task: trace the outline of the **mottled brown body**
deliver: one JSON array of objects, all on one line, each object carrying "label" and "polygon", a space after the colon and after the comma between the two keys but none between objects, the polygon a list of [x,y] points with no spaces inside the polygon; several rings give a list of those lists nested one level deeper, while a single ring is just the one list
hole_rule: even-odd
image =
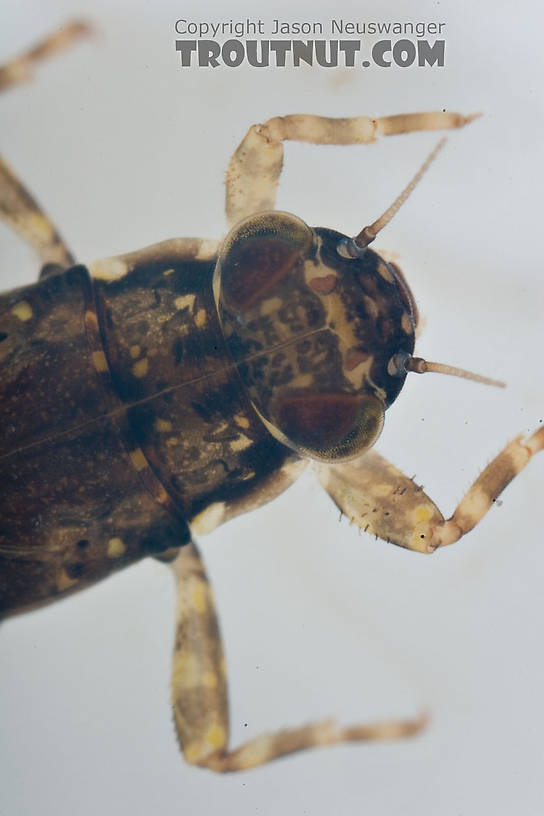
[{"label": "mottled brown body", "polygon": [[37,603],[87,584],[145,556],[178,548],[189,540],[188,522],[211,503],[233,501],[254,488],[270,471],[280,467],[290,454],[268,434],[254,413],[227,358],[213,302],[211,283],[212,267],[207,261],[137,269],[117,282],[92,281],[85,267],[77,267],[1,297],[0,315],[2,378],[0,386],[0,421],[3,429],[0,468],[1,515],[0,522],[0,606],[2,613]]}]

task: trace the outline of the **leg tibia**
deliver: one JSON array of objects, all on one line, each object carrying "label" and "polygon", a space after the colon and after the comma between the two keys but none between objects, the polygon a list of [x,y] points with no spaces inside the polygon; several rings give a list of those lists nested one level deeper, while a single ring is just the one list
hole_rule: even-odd
[{"label": "leg tibia", "polygon": [[212,770],[219,772],[230,772],[250,769],[298,751],[345,742],[398,739],[414,735],[426,725],[427,719],[424,714],[417,719],[403,721],[386,721],[378,723],[340,728],[332,721],[325,721],[291,729],[286,729],[261,736],[249,741],[240,747],[229,752],[220,752],[203,763]]},{"label": "leg tibia", "polygon": [[194,544],[190,543],[181,549],[180,553],[173,565],[178,584],[178,600],[176,630],[172,672],[172,697],[175,721],[179,739],[186,760],[191,763],[201,764],[208,756],[226,748],[228,741],[228,711],[226,675],[222,647],[211,589],[199,553]]},{"label": "leg tibia", "polygon": [[507,445],[482,472],[469,489],[453,513],[452,517],[436,528],[430,542],[431,551],[439,547],[454,543],[476,526],[509,483],[529,462],[533,455],[544,448],[544,428],[541,428],[524,442],[521,435]]}]

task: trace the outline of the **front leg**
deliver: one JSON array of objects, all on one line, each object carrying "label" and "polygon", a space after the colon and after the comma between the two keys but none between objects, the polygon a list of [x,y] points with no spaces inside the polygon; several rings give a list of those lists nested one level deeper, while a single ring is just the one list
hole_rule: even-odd
[{"label": "front leg", "polygon": [[448,112],[426,112],[373,118],[369,117],[331,118],[302,114],[274,117],[263,124],[253,125],[233,155],[228,167],[226,183],[226,211],[229,227],[253,213],[274,209],[277,187],[283,163],[283,142],[290,140],[321,145],[351,145],[372,143],[382,136],[401,134],[412,132],[459,128],[471,122],[478,114],[466,116]]},{"label": "front leg", "polygon": [[89,266],[89,271],[94,278],[110,281],[120,278],[128,274],[139,270],[143,272],[151,267],[162,267],[166,269],[182,262],[199,261],[212,261],[216,258],[220,245],[218,240],[194,237],[168,239],[133,252],[94,261]]},{"label": "front leg", "polygon": [[332,721],[309,724],[298,728],[286,729],[257,737],[232,750],[228,746],[229,735],[227,685],[225,663],[211,587],[207,579],[204,566],[195,545],[191,543],[182,548],[173,566],[178,584],[178,604],[172,676],[172,696],[176,729],[186,761],[217,772],[246,770],[299,750],[349,741],[378,740],[411,736],[425,725],[425,716],[413,720],[384,722],[340,728]]},{"label": "front leg", "polygon": [[478,524],[507,485],[529,462],[536,453],[544,449],[544,428],[540,428],[526,440],[519,436],[507,445],[490,463],[473,483],[449,519],[445,519],[440,511],[423,490],[376,452],[372,451],[356,461],[333,466],[317,465],[319,481],[344,514],[360,528],[382,539],[406,548],[428,554],[439,547],[454,543]]}]

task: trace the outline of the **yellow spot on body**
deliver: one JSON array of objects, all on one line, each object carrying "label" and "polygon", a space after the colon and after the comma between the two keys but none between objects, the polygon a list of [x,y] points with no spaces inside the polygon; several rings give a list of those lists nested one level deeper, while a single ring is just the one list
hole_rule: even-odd
[{"label": "yellow spot on body", "polygon": [[202,239],[197,253],[195,258],[199,260],[208,260],[214,258],[217,254],[219,245],[217,241],[212,239]]},{"label": "yellow spot on body", "polygon": [[136,450],[131,451],[129,455],[133,465],[137,471],[140,471],[147,467],[147,461],[143,452],[140,448],[134,449]]},{"label": "yellow spot on body", "polygon": [[194,608],[199,614],[203,614],[206,610],[206,586],[201,582],[199,581],[194,584],[191,594],[191,598],[192,604]]},{"label": "yellow spot on body", "polygon": [[29,229],[37,233],[43,241],[49,241],[54,235],[54,228],[50,221],[41,213],[34,211],[27,214],[26,217]]},{"label": "yellow spot on body", "polygon": [[98,330],[98,321],[95,313],[90,310],[86,310],[84,318],[85,324],[86,326],[95,330]]},{"label": "yellow spot on body", "polygon": [[171,446],[175,446],[179,444],[179,441],[177,437],[176,436],[172,436],[167,439],[167,445]]},{"label": "yellow spot on body", "polygon": [[114,537],[109,539],[107,549],[107,556],[110,558],[118,558],[122,556],[126,551],[126,547],[122,539],[118,537]]},{"label": "yellow spot on body", "polygon": [[401,326],[403,331],[407,334],[413,334],[413,327],[412,322],[408,314],[409,313],[404,312],[401,319]]},{"label": "yellow spot on body", "polygon": [[251,439],[244,435],[239,435],[238,439],[231,441],[230,444],[231,449],[234,453],[245,449],[249,447],[253,443]]},{"label": "yellow spot on body", "polygon": [[195,655],[184,652],[178,652],[174,655],[172,674],[172,684],[176,692],[180,688],[185,688],[194,687],[200,685],[200,679],[199,663]]},{"label": "yellow spot on body", "polygon": [[432,507],[424,505],[419,505],[411,512],[412,523],[413,527],[412,534],[409,538],[408,545],[411,549],[422,552],[427,552],[432,533],[433,527],[432,520],[438,521],[436,514]]},{"label": "yellow spot on body", "polygon": [[168,502],[169,498],[168,494],[164,487],[160,484],[157,494],[157,499],[160,504],[165,504]]},{"label": "yellow spot on body", "polygon": [[249,428],[250,424],[249,420],[244,415],[240,414],[236,414],[234,418],[236,424],[245,429]]},{"label": "yellow spot on body", "polygon": [[223,502],[217,502],[212,504],[196,516],[191,523],[191,529],[198,535],[206,534],[213,530],[220,524],[224,517],[225,511],[225,506]]},{"label": "yellow spot on body", "polygon": [[375,497],[384,497],[390,495],[392,490],[391,485],[384,483],[379,483],[372,486],[372,495]]},{"label": "yellow spot on body", "polygon": [[218,682],[217,677],[213,672],[208,670],[203,673],[202,678],[202,684],[205,688],[212,689],[217,687]]},{"label": "yellow spot on body", "polygon": [[212,748],[217,749],[224,747],[226,743],[226,733],[224,728],[220,724],[215,724],[208,729],[205,735],[205,740]]},{"label": "yellow spot on body", "polygon": [[109,258],[96,261],[90,264],[89,269],[91,276],[99,279],[110,280],[115,280],[121,278],[129,272],[128,267],[126,263],[120,259],[116,258]]},{"label": "yellow spot on body", "polygon": [[138,345],[132,345],[129,350],[130,356],[134,359],[138,358],[140,355],[141,351],[141,347]]},{"label": "yellow spot on body", "polygon": [[104,352],[100,351],[93,351],[92,354],[92,362],[94,367],[96,371],[100,372],[104,372],[108,371],[108,367],[106,359]]},{"label": "yellow spot on body", "polygon": [[202,746],[199,741],[198,743],[190,743],[187,745],[183,744],[182,748],[185,759],[187,763],[192,764],[196,763],[205,753],[203,750]]},{"label": "yellow spot on body", "polygon": [[155,429],[160,432],[167,432],[172,430],[172,421],[160,418],[156,418],[155,423]]},{"label": "yellow spot on body", "polygon": [[33,314],[32,309],[30,305],[27,301],[20,301],[11,308],[11,313],[20,320],[24,322],[32,318]]},{"label": "yellow spot on body", "polygon": [[260,308],[260,313],[263,317],[274,313],[278,311],[282,306],[283,302],[281,298],[277,297],[272,297],[274,298],[269,298],[263,301]]},{"label": "yellow spot on body", "polygon": [[211,726],[202,736],[197,736],[194,727],[191,727],[189,723],[185,724],[179,711],[176,708],[176,721],[181,734],[186,738],[182,740],[182,748],[185,759],[188,763],[193,764],[199,763],[211,754],[215,754],[217,750],[226,748],[227,742],[227,735],[225,729],[219,724]]},{"label": "yellow spot on body", "polygon": [[171,268],[166,270],[161,273],[165,276],[169,276],[173,274],[175,269]]},{"label": "yellow spot on body", "polygon": [[195,317],[195,323],[198,328],[203,328],[206,323],[207,317],[206,311],[204,309],[200,309],[197,313]]},{"label": "yellow spot on body", "polygon": [[309,372],[304,374],[299,374],[296,378],[293,383],[293,387],[302,388],[307,388],[312,384],[314,380],[314,375]]},{"label": "yellow spot on body", "polygon": [[245,481],[250,479],[254,477],[255,475],[255,470],[254,472],[253,470],[246,473],[242,476],[242,481]]},{"label": "yellow spot on body", "polygon": [[433,514],[431,509],[424,505],[420,505],[414,509],[414,518],[417,523],[426,523],[432,518]]},{"label": "yellow spot on body", "polygon": [[72,578],[68,576],[66,572],[62,570],[59,575],[57,579],[57,589],[60,591],[64,591],[72,587],[78,583],[77,579]]},{"label": "yellow spot on body", "polygon": [[415,527],[411,535],[407,539],[407,547],[412,550],[425,553],[429,551],[428,546],[431,536],[429,529],[424,525],[420,525]]},{"label": "yellow spot on body", "polygon": [[186,308],[193,309],[196,296],[193,294],[188,294],[183,296],[177,297],[174,301],[174,305],[178,310],[182,310]]},{"label": "yellow spot on body", "polygon": [[382,278],[391,283],[394,281],[394,278],[386,263],[380,261],[378,264],[378,272]]},{"label": "yellow spot on body", "polygon": [[132,372],[135,377],[141,378],[145,376],[148,370],[149,364],[147,357],[145,357],[135,363],[132,368]]}]

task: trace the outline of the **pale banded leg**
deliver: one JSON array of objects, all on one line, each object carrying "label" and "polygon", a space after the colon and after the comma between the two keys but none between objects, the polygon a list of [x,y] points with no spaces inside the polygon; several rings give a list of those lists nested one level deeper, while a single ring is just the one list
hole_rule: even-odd
[{"label": "pale banded leg", "polygon": [[33,78],[33,70],[36,65],[71,46],[79,37],[88,36],[92,31],[91,26],[85,22],[76,20],[61,26],[51,34],[26,51],[6,63],[0,67],[0,91],[4,90],[15,84],[28,81]]},{"label": "pale banded leg", "polygon": [[454,543],[478,524],[507,485],[528,463],[535,454],[544,449],[544,428],[541,428],[524,441],[521,435],[508,444],[491,462],[474,482],[449,519],[445,520],[440,511],[423,490],[376,452],[371,451],[357,461],[333,466],[317,465],[318,478],[342,512],[362,529],[380,538],[403,547],[428,554],[439,547]]},{"label": "pale banded leg", "polygon": [[[0,159],[0,217],[28,243],[34,248],[44,265],[40,277],[46,277],[73,265],[74,258],[51,221],[35,200],[2,159]],[[91,33],[92,29],[87,23],[80,21],[73,21],[61,27],[29,49],[0,67],[0,92],[15,84],[30,80],[36,65],[69,47],[78,39]]]},{"label": "pale banded leg", "polygon": [[228,749],[228,715],[227,682],[222,648],[212,594],[201,559],[193,543],[182,548],[173,566],[178,582],[178,605],[176,635],[173,661],[172,688],[174,713],[177,732],[185,758],[189,763],[202,766],[218,772],[245,770],[299,750],[350,741],[393,739],[413,735],[425,725],[425,717],[404,721],[395,721],[341,728],[329,721],[283,730],[258,737],[233,750]]},{"label": "pale banded leg", "polygon": [[330,144],[343,145],[367,144],[376,141],[380,136],[410,133],[408,132],[459,128],[471,122],[479,114],[467,116],[446,112],[427,112],[380,117],[328,118],[303,114],[272,118],[263,124],[253,125],[233,155],[229,164],[226,183],[226,211],[228,222],[231,226],[240,220],[256,212],[274,209],[277,187],[283,163],[283,141],[291,140],[322,145]]},{"label": "pale banded leg", "polygon": [[60,236],[52,222],[4,161],[0,157],[0,216],[5,223],[20,235],[36,252],[44,264],[42,276],[70,267],[75,263],[73,256]]},{"label": "pale banded leg", "polygon": [[89,264],[89,269],[93,277],[106,280],[115,280],[135,270],[157,266],[169,267],[184,261],[215,261],[220,244],[219,240],[189,237],[169,239],[130,253],[125,254],[95,261]]},{"label": "pale banded leg", "polygon": [[[44,277],[72,266],[75,262],[74,257],[60,236],[54,225],[33,197],[0,157],[0,217],[28,243],[32,246],[44,264],[41,274]],[[88,266],[94,277],[110,280],[116,279],[137,268],[159,264],[165,265],[194,260],[210,261],[216,258],[220,242],[212,239],[194,238],[177,238],[164,241],[135,252],[96,261]]]}]

